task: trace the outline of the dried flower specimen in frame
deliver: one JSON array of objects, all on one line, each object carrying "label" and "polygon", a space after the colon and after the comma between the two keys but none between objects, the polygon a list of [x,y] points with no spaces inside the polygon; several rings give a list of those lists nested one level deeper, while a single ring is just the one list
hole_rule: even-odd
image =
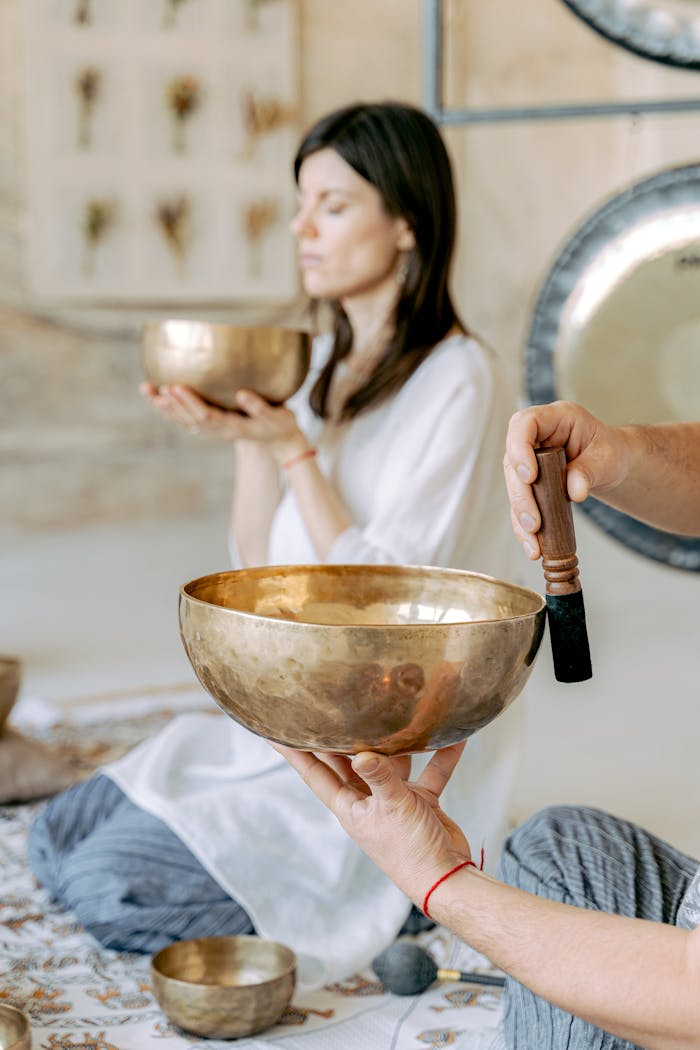
[{"label": "dried flower specimen in frame", "polygon": [[245,140],[242,152],[244,159],[251,159],[255,152],[259,138],[263,135],[291,123],[295,118],[295,109],[276,98],[265,98],[257,97],[252,90],[247,89],[242,93],[241,102]]},{"label": "dried flower specimen in frame", "polygon": [[287,305],[298,296],[298,267],[285,226],[294,209],[294,188],[287,163],[302,115],[301,0],[13,0],[28,14],[23,20],[22,96],[26,96],[27,138],[26,294],[57,303],[125,304],[128,309],[176,301],[194,312],[198,304]]},{"label": "dried flower specimen in frame", "polygon": [[278,217],[279,209],[277,200],[269,198],[262,198],[244,205],[243,212],[243,225],[245,234],[249,247],[249,261],[251,277],[259,277],[262,272],[262,243],[265,235],[273,225]]},{"label": "dried flower specimen in frame", "polygon": [[190,237],[191,202],[185,194],[169,199],[165,199],[157,202],[155,212],[155,220],[176,263],[179,272],[184,276],[186,259]]},{"label": "dried flower specimen in frame", "polygon": [[92,276],[94,269],[95,254],[114,222],[117,210],[116,201],[112,198],[103,199],[93,198],[85,202],[82,220],[82,230],[84,246],[83,257],[83,273],[87,276]]},{"label": "dried flower specimen in frame", "polygon": [[165,0],[165,5],[163,17],[163,29],[173,29],[176,27],[179,10],[189,0]]},{"label": "dried flower specimen in frame", "polygon": [[260,9],[265,2],[269,2],[269,0],[244,0],[245,6],[245,23],[247,32],[257,32],[260,27],[260,18],[259,20]]},{"label": "dried flower specimen in frame", "polygon": [[78,147],[82,149],[88,149],[92,142],[92,124],[94,109],[98,100],[102,84],[102,75],[98,69],[93,66],[87,66],[77,74],[75,81],[75,89],[78,101],[78,118],[77,139]]},{"label": "dried flower specimen in frame", "polygon": [[199,81],[191,75],[183,75],[170,81],[166,89],[166,104],[173,118],[173,130],[172,147],[175,152],[184,152],[186,148],[185,126],[187,122],[201,105],[201,91]]},{"label": "dried flower specimen in frame", "polygon": [[79,25],[89,25],[91,22],[91,0],[76,0],[73,21]]}]

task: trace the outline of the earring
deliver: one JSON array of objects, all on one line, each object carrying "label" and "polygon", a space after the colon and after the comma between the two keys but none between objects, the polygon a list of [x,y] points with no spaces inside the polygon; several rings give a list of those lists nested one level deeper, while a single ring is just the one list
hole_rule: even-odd
[{"label": "earring", "polygon": [[409,256],[408,252],[404,252],[401,256],[395,272],[395,281],[398,286],[401,287],[406,283],[409,267]]}]

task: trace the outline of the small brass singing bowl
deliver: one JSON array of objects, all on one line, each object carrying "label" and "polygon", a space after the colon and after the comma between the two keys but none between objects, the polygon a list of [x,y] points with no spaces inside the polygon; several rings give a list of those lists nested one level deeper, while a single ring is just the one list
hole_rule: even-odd
[{"label": "small brass singing bowl", "polygon": [[0,1050],[31,1050],[32,1041],[31,1028],[28,1018],[22,1011],[8,1005],[0,1005]]},{"label": "small brass singing bowl", "polygon": [[18,694],[21,678],[21,662],[17,657],[0,655],[0,733],[5,722],[13,708]]},{"label": "small brass singing bowl", "polygon": [[146,377],[155,387],[178,384],[190,387],[208,402],[225,409],[236,409],[236,395],[239,389],[250,389],[273,404],[281,404],[299,389],[307,375],[310,363],[311,343],[309,333],[280,327],[246,327],[197,320],[170,319],[149,322],[144,326],[142,338],[143,364]]},{"label": "small brass singing bowl", "polygon": [[223,936],[187,940],[174,943],[155,954],[151,961],[152,993],[169,1020],[183,1030],[205,1037],[227,1039],[251,1035],[275,1024],[291,1001],[296,981],[296,956],[287,946],[252,936]]},{"label": "small brass singing bowl", "polygon": [[463,740],[495,719],[519,694],[529,676],[541,642],[545,619],[545,602],[539,593],[486,576],[459,570],[399,566],[319,565],[254,568],[205,576],[183,585],[179,594],[180,632],[187,654],[202,685],[228,715],[259,736],[299,749],[350,754],[369,749],[392,755],[434,750]]}]

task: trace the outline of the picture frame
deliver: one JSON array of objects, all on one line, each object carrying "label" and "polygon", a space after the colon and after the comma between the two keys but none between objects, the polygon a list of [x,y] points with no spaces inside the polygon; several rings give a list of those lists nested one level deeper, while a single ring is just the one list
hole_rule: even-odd
[{"label": "picture frame", "polygon": [[98,302],[138,304],[159,302],[276,303],[292,301],[299,290],[296,257],[288,226],[296,206],[292,161],[298,138],[300,110],[297,0],[59,0],[26,0],[28,137],[27,142],[28,219],[26,257],[28,290],[37,298],[64,303]]}]

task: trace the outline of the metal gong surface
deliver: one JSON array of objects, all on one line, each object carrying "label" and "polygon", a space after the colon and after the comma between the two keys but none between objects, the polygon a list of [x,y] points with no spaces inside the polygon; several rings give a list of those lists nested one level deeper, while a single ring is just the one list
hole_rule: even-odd
[{"label": "metal gong surface", "polygon": [[663,63],[687,69],[700,69],[700,0],[563,0],[567,7],[588,25],[610,41],[638,55]]},{"label": "metal gong surface", "polygon": [[[526,386],[531,404],[563,399],[577,401],[609,424],[700,421],[700,164],[670,169],[636,183],[589,215],[561,250],[541,288],[532,317],[526,350]],[[678,536],[654,529],[590,498],[580,508],[612,536],[644,555],[686,570],[700,571],[700,539]]]}]

